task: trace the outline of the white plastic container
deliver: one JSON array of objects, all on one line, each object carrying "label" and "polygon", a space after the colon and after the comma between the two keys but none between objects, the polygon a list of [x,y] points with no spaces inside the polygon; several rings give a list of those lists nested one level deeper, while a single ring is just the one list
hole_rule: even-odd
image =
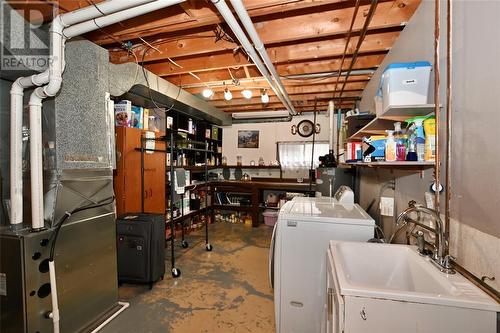
[{"label": "white plastic container", "polygon": [[270,226],[274,226],[277,221],[278,217],[278,211],[270,210],[265,210],[262,214],[264,217],[264,221],[266,225]]},{"label": "white plastic container", "polygon": [[380,86],[383,104],[382,109],[384,113],[389,106],[416,105],[428,104],[428,99],[430,72],[432,67],[430,63],[426,61],[402,63],[394,63],[389,65],[384,71],[381,78],[381,82]]}]

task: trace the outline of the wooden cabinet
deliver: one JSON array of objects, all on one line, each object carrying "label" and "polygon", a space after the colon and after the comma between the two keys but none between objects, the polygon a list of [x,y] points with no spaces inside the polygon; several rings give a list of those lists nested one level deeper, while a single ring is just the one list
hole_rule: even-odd
[{"label": "wooden cabinet", "polygon": [[[114,187],[116,199],[117,214],[132,213],[141,211],[141,195],[144,201],[144,212],[157,213],[165,214],[165,153],[161,152],[150,152],[144,153],[144,191],[141,191],[141,152],[136,149],[141,147],[141,137],[146,131],[136,128],[116,127],[116,137],[117,167],[114,173]],[[165,142],[155,141],[155,149],[161,150],[165,150]],[[155,133],[156,137],[160,137],[164,133]]]}]

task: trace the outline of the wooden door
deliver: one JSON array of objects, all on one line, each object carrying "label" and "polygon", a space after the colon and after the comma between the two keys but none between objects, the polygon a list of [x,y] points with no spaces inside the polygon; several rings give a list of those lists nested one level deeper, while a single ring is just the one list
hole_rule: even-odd
[{"label": "wooden door", "polygon": [[[145,169],[144,176],[144,208],[146,212],[165,214],[165,152],[153,152],[144,154],[144,165]],[[155,142],[155,149],[161,150],[165,150],[165,142]],[[161,133],[156,133],[157,138],[161,136]]]},{"label": "wooden door", "polygon": [[[142,211],[141,202],[141,196],[144,200],[144,212],[165,214],[165,154],[160,152],[154,152],[150,154],[144,154],[144,192],[141,192],[141,152],[135,149],[141,147],[141,136],[145,131],[136,128],[116,127],[116,134],[117,160],[117,168],[114,174],[114,186],[117,205],[117,214],[134,213]],[[155,142],[156,149],[164,149],[165,145],[163,142]],[[157,137],[161,136],[161,133],[156,133]]]}]

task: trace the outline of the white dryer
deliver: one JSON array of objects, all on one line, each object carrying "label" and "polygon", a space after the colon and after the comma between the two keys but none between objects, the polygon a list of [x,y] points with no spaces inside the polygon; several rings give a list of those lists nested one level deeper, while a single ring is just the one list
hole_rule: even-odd
[{"label": "white dryer", "polygon": [[286,203],[280,210],[278,220],[274,227],[270,250],[269,263],[269,272],[271,284],[274,288],[276,332],[281,333],[319,333],[324,330],[326,301],[326,265],[325,254],[330,240],[366,241],[374,237],[374,221],[359,205],[341,203],[331,198],[298,198]]}]

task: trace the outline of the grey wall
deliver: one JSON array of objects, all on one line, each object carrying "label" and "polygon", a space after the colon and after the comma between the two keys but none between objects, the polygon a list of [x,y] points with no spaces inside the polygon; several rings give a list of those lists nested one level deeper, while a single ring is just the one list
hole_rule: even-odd
[{"label": "grey wall", "polygon": [[[452,193],[450,235],[450,251],[461,264],[477,276],[495,276],[497,280],[488,282],[493,288],[500,289],[500,238],[500,225],[497,212],[500,195],[500,169],[496,134],[500,120],[496,96],[500,90],[500,73],[497,62],[500,57],[500,25],[498,18],[500,11],[500,1],[454,1],[453,75],[453,110]],[[373,96],[377,88],[381,72],[389,62],[424,60],[433,61],[433,39],[434,1],[425,0],[421,4],[365,90],[360,104],[362,110],[373,110]],[[395,196],[398,213],[405,208],[410,199],[424,203],[424,194],[433,180],[433,169],[427,170],[423,174],[398,171],[364,169],[360,171],[360,203],[365,209],[378,194],[382,183],[392,179],[396,180],[396,192],[386,191],[385,196]],[[445,105],[445,41],[441,40],[441,104]],[[382,220],[387,234],[392,234],[394,223],[393,218],[386,218]],[[441,195],[441,213],[444,208],[444,195]],[[377,210],[375,206],[369,212],[377,217]],[[443,37],[446,33],[444,22],[441,29]],[[444,7],[441,18],[445,22]],[[439,134],[444,138],[442,127]],[[434,86],[431,81],[431,93]]]},{"label": "grey wall", "polygon": [[[493,236],[500,237],[500,227],[497,210],[500,194],[500,158],[496,144],[500,115],[497,95],[500,90],[500,77],[498,67],[500,56],[500,24],[497,17],[500,12],[500,1],[455,1],[454,13],[453,84],[454,93],[453,98],[452,205],[452,218]],[[363,93],[363,97],[360,106],[362,110],[373,110],[372,101],[381,73],[387,64],[394,62],[425,60],[433,62],[434,1],[423,1]],[[404,208],[409,200],[414,199],[423,203],[424,193],[432,180],[432,171],[426,172],[423,178],[416,174],[409,174],[381,172],[375,176],[373,171],[361,171],[361,178],[361,202],[369,202],[374,193],[378,192],[379,182],[374,181],[374,177],[383,180],[387,178],[398,178],[396,195],[399,208]],[[443,8],[441,33],[443,38],[441,42],[441,103],[444,107],[445,85],[445,8]],[[441,138],[445,138],[441,128]],[[441,145],[442,153],[445,145]],[[440,181],[444,182],[444,174]]]}]

